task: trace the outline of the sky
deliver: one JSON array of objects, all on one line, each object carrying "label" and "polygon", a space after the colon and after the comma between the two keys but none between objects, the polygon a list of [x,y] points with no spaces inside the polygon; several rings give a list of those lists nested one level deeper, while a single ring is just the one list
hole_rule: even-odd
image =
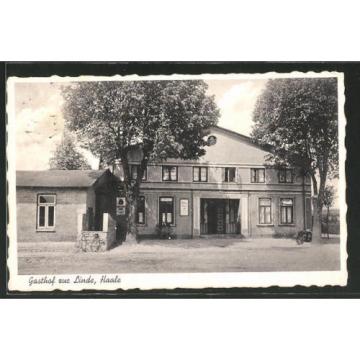
[{"label": "sky", "polygon": [[[15,88],[16,144],[16,170],[43,170],[49,168],[49,160],[57,145],[61,140],[64,127],[64,120],[61,110],[63,100],[59,83],[51,82],[47,83],[16,83]],[[245,135],[250,135],[252,124],[252,114],[256,100],[266,84],[266,80],[262,79],[255,80],[208,80],[208,94],[214,96],[221,113],[218,125]],[[99,161],[88,152],[81,150],[95,169]]]},{"label": "sky", "polygon": [[[45,170],[49,168],[49,160],[57,145],[61,140],[64,127],[64,120],[61,110],[63,102],[60,83],[53,82],[46,83],[15,83],[16,147],[16,170]],[[243,80],[207,80],[209,95],[214,95],[221,114],[218,125],[245,135],[250,135],[252,127],[252,113],[257,99],[266,85],[266,79],[245,79]],[[93,169],[98,169],[98,160],[89,152],[83,149],[79,149],[88,160]],[[338,190],[338,179],[329,181]],[[339,203],[336,195],[335,206]]]}]

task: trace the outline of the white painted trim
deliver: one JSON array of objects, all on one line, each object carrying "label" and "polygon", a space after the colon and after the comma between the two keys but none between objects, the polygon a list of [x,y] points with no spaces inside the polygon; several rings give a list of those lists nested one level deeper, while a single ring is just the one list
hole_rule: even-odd
[{"label": "white painted trim", "polygon": [[[290,226],[295,226],[296,224],[295,204],[296,198],[291,196],[290,196],[280,196],[278,200],[278,216],[279,214],[278,221],[278,225],[283,227]],[[293,201],[292,208],[292,223],[285,223],[285,224],[281,222],[281,200],[284,199],[290,199]]]},{"label": "white painted trim", "polygon": [[240,199],[240,212],[241,222],[240,227],[241,225],[241,234],[243,234],[245,236],[249,236],[250,234],[250,229],[249,218],[250,220],[249,211],[249,199],[248,197],[244,197]]},{"label": "white painted trim", "polygon": [[[261,227],[265,227],[269,226],[270,227],[274,226],[274,207],[276,207],[272,204],[274,204],[274,199],[271,197],[267,196],[261,197],[261,196],[257,198],[257,226]],[[260,207],[260,199],[270,199],[271,218],[271,223],[260,223],[260,211],[259,213]]]},{"label": "white painted trim", "polygon": [[[39,232],[51,232],[55,231],[56,225],[56,214],[57,194],[55,193],[37,193],[36,204],[36,231]],[[39,200],[40,196],[45,196],[47,195],[54,196],[54,202],[48,203],[40,203]],[[53,218],[54,223],[53,226],[48,226],[49,207],[51,206],[54,208],[54,220]],[[44,213],[45,219],[45,226],[40,226],[39,222],[40,218],[40,213],[39,208],[43,206],[45,209],[45,215]]]}]

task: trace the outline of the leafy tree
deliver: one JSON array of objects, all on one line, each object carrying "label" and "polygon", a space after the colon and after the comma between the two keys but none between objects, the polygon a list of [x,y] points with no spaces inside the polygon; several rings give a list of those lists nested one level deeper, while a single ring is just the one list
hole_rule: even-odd
[{"label": "leafy tree", "polygon": [[65,132],[63,138],[56,148],[54,152],[52,157],[49,162],[50,168],[52,170],[82,170],[91,169],[91,167],[82,154],[77,150],[75,145],[74,140],[69,133]]},{"label": "leafy tree", "polygon": [[338,135],[337,88],[337,78],[293,78],[291,79],[275,79],[269,80],[263,92],[258,98],[253,115],[254,124],[252,135],[256,142],[263,144],[269,144],[272,150],[267,160],[276,165],[301,167],[305,176],[310,176],[312,181],[314,217],[313,226],[313,237],[316,242],[321,240],[321,213],[324,202],[324,190],[328,176],[336,176],[338,169]]},{"label": "leafy tree", "polygon": [[324,189],[323,201],[323,205],[326,207],[327,211],[326,219],[327,229],[327,237],[329,240],[329,217],[330,207],[333,205],[335,193],[334,191],[334,187],[330,185],[326,185]]},{"label": "leafy tree", "polygon": [[[77,133],[93,154],[109,164],[119,160],[124,174],[124,188],[127,201],[127,230],[126,241],[135,242],[137,235],[137,230],[135,222],[140,183],[147,165],[149,161],[160,161],[169,158],[196,159],[204,154],[207,143],[204,137],[210,127],[216,124],[219,116],[219,112],[213,98],[206,94],[207,86],[205,82],[196,80],[181,81],[177,80],[161,81],[138,81],[80,82],[63,89],[64,103],[64,114],[69,128]],[[135,152],[140,153],[140,163],[135,180],[131,180],[131,172],[129,162]]]}]

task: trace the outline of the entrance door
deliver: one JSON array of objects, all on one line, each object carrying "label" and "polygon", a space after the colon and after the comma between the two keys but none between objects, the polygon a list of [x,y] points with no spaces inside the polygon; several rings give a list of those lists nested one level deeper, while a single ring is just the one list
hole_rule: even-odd
[{"label": "entrance door", "polygon": [[240,206],[240,201],[237,199],[201,199],[200,222],[200,226],[201,234],[240,234],[240,216],[239,212]]},{"label": "entrance door", "polygon": [[226,221],[226,233],[229,234],[240,234],[240,215],[239,211],[240,205],[240,201],[237,199],[229,199],[227,205],[226,210],[227,214]]},{"label": "entrance door", "polygon": [[172,197],[160,197],[159,202],[159,225],[163,226],[174,225],[174,198]]},{"label": "entrance door", "polygon": [[216,208],[216,233],[218,234],[222,234],[226,233],[226,228],[225,223],[226,225],[225,212],[225,205],[224,201],[220,201],[222,200],[218,201]]},{"label": "entrance door", "polygon": [[208,219],[207,226],[207,234],[224,234],[226,230],[225,223],[225,202],[222,200],[212,199],[207,201],[207,221]]}]

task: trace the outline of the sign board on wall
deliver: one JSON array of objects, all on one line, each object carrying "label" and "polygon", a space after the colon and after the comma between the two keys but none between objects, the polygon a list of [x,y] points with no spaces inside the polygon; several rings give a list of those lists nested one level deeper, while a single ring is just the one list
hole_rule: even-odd
[{"label": "sign board on wall", "polygon": [[116,200],[116,215],[125,215],[126,213],[126,201],[125,197],[117,197]]},{"label": "sign board on wall", "polygon": [[181,199],[180,202],[180,216],[188,216],[189,214],[189,200],[187,199]]}]

